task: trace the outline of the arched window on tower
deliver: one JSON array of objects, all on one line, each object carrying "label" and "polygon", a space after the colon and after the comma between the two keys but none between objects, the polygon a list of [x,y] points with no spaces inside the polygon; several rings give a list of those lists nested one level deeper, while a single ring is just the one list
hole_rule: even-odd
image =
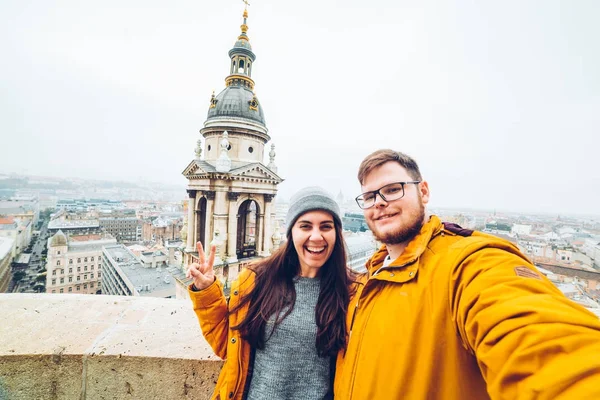
[{"label": "arched window on tower", "polygon": [[204,248],[207,249],[207,244],[205,239],[206,219],[207,200],[206,197],[202,197],[199,201],[197,206],[196,213],[196,242],[201,242]]},{"label": "arched window on tower", "polygon": [[236,247],[238,260],[239,259],[256,256],[256,246],[259,235],[258,228],[258,204],[253,200],[245,200],[240,206],[238,213],[237,240]]},{"label": "arched window on tower", "polygon": [[236,71],[236,64],[237,66],[236,61],[237,59],[234,58],[234,60],[232,62],[231,74],[235,73]]},{"label": "arched window on tower", "polygon": [[244,68],[245,64],[244,59],[240,59],[239,62],[238,69],[238,73],[244,73]]}]

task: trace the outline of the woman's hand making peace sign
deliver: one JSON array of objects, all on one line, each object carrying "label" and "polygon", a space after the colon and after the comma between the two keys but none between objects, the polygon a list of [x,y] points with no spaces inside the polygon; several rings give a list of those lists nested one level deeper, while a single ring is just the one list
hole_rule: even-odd
[{"label": "woman's hand making peace sign", "polygon": [[195,262],[189,265],[186,274],[187,278],[192,278],[195,289],[200,290],[206,289],[209,286],[215,281],[215,276],[213,268],[216,250],[216,246],[212,244],[207,260],[206,258],[203,247],[201,242],[197,242],[198,258],[198,262]]}]

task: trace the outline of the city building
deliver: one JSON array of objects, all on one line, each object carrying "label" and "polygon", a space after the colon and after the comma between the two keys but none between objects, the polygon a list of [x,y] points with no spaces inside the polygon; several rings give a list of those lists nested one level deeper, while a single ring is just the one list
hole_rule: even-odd
[{"label": "city building", "polygon": [[499,221],[493,220],[486,223],[485,226],[484,232],[490,233],[493,234],[502,234],[506,235],[510,233],[512,228],[511,224],[509,222],[505,221]]},{"label": "city building", "polygon": [[344,229],[354,232],[364,232],[370,230],[366,222],[364,215],[362,214],[346,212],[342,218],[342,221]]},{"label": "city building", "polygon": [[60,210],[72,211],[79,212],[84,211],[88,211],[91,209],[100,209],[111,210],[124,208],[122,202],[117,200],[93,199],[61,199],[56,201],[56,208]]},{"label": "city building", "polygon": [[153,262],[149,264],[141,261],[123,244],[106,245],[102,251],[103,278],[102,285],[102,293],[109,295],[135,296],[171,298],[175,298],[175,282],[170,273],[164,268]]},{"label": "city building", "polygon": [[101,257],[103,247],[116,243],[116,239],[107,234],[72,235],[68,237],[60,230],[48,239],[48,251],[47,258],[46,293],[55,293],[100,294],[102,278]]},{"label": "city building", "polygon": [[145,220],[142,225],[141,232],[141,240],[146,241],[152,241],[163,242],[169,240],[179,240],[181,236],[181,231],[183,227],[183,216],[180,212],[175,215],[160,215],[157,217]]},{"label": "city building", "polygon": [[15,196],[8,200],[0,200],[0,216],[10,216],[21,219],[30,219],[36,225],[39,218],[39,203],[36,197],[30,196]]},{"label": "city building", "polygon": [[251,78],[255,59],[247,33],[248,13],[245,9],[240,34],[229,53],[230,61],[229,75],[225,79],[225,89],[210,98],[207,118],[200,132],[205,141],[203,147],[199,139],[195,157],[182,173],[188,180],[188,197],[185,239],[186,243],[185,255],[188,264],[196,253],[195,243],[199,241],[207,248],[210,242],[218,245],[218,254],[216,259],[217,273],[225,281],[234,279],[245,263],[252,258],[269,256],[273,248],[273,225],[274,215],[273,200],[277,192],[277,185],[284,180],[277,174],[274,144],[271,148],[268,165],[263,164],[265,146],[270,140],[262,106],[254,91],[255,81]]},{"label": "city building", "polygon": [[98,218],[99,227],[104,231],[116,238],[118,242],[127,241],[138,241],[142,239],[141,230],[142,232],[142,225],[140,220],[136,217],[107,216]]},{"label": "city building", "polygon": [[48,224],[48,232],[55,233],[59,231],[81,234],[98,234],[101,230],[99,220],[96,218],[92,218],[74,217],[73,214],[68,214],[57,218],[53,218]]},{"label": "city building", "polygon": [[7,217],[0,217],[0,237],[12,238],[13,242],[11,251],[13,259],[19,256],[30,243],[33,232],[33,227],[32,218],[19,218],[12,216]]},{"label": "city building", "polygon": [[6,237],[0,237],[0,293],[6,292],[12,278],[11,271],[11,266],[13,258],[12,253],[14,245],[14,239]]}]

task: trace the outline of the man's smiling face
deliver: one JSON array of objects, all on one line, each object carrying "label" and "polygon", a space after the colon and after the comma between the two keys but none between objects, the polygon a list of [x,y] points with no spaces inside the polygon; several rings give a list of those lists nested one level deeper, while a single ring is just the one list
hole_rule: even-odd
[{"label": "man's smiling face", "polygon": [[[363,211],[369,227],[377,239],[386,244],[392,245],[410,241],[419,231],[424,222],[425,214],[425,207],[429,199],[429,190],[426,181],[419,184],[412,184],[404,185],[404,196],[399,199],[387,202],[376,194],[375,205]],[[389,161],[370,171],[365,177],[361,187],[363,193],[377,190],[386,185],[397,182],[408,182],[416,180],[408,174],[407,170],[397,162]]]}]

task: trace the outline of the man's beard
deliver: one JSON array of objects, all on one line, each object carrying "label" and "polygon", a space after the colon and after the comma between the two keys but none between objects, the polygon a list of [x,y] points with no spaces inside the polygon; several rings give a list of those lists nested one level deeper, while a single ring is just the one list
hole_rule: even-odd
[{"label": "man's beard", "polygon": [[423,225],[425,216],[425,210],[424,205],[421,201],[419,195],[418,209],[410,212],[410,218],[407,224],[403,226],[398,226],[397,229],[383,233],[377,231],[374,226],[370,226],[371,229],[376,239],[387,245],[393,245],[410,241],[419,233]]}]

